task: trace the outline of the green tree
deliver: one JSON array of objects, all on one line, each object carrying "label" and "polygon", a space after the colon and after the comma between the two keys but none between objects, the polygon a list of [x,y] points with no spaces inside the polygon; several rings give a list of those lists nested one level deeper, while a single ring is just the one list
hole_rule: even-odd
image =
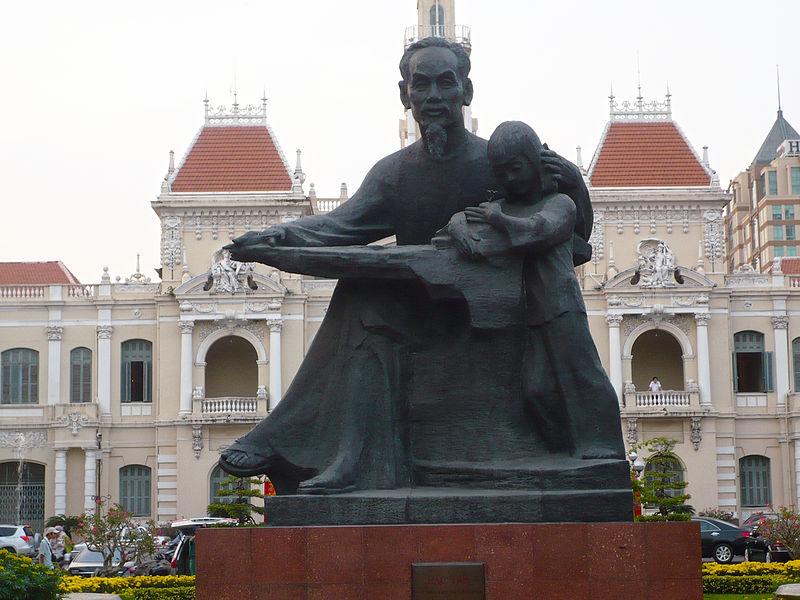
[{"label": "green tree", "polygon": [[666,518],[670,515],[694,513],[694,509],[685,503],[691,496],[683,493],[688,482],[675,480],[674,466],[676,459],[673,451],[676,441],[663,437],[656,437],[636,445],[630,448],[640,454],[645,450],[651,453],[646,459],[647,466],[641,478],[632,477],[633,492],[637,493],[641,503],[646,507],[655,507],[660,515]]},{"label": "green tree", "polygon": [[209,516],[236,519],[241,526],[256,524],[253,514],[264,515],[264,507],[252,504],[253,498],[264,499],[263,491],[264,479],[260,477],[244,478],[229,476],[221,482],[217,495],[223,497],[231,498],[230,502],[215,502],[208,505],[207,510]]},{"label": "green tree", "polygon": [[154,553],[153,531],[154,527],[152,522],[145,527],[134,521],[132,514],[118,504],[112,504],[107,507],[104,498],[95,497],[95,510],[83,514],[75,530],[85,541],[89,549],[102,553],[104,560],[104,566],[97,572],[97,576],[112,576],[118,573],[127,560],[136,560]]},{"label": "green tree", "polygon": [[81,520],[81,516],[66,516],[62,514],[51,517],[45,522],[45,527],[53,527],[62,526],[65,533],[71,538],[74,530],[76,529]]}]

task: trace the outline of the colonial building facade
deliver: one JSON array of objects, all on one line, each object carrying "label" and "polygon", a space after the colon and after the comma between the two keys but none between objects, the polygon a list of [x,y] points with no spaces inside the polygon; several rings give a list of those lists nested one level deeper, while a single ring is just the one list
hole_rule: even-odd
[{"label": "colonial building facade", "polygon": [[[331,210],[347,200],[346,186],[338,198],[318,199],[312,185],[306,192],[299,151],[294,166],[289,165],[268,124],[266,105],[214,107],[206,99],[204,122],[181,160],[170,163],[153,208],[161,226],[160,278],[152,280],[138,269],[127,278],[112,278],[105,269],[97,284],[82,284],[60,263],[0,263],[0,523],[21,520],[39,527],[48,515],[79,513],[94,506],[95,495],[122,503],[139,516],[165,522],[204,514],[219,488],[218,452],[268,414],[278,403],[304,357],[325,314],[335,282],[308,278],[231,260],[221,247],[243,232]],[[731,231],[753,231],[749,223],[780,199],[782,225],[789,225],[795,165],[793,130],[768,136],[770,157],[748,177],[756,180],[756,194],[742,204],[738,190],[752,190],[750,178],[724,192],[703,148],[699,154],[673,118],[671,96],[655,103],[640,96],[631,103],[610,98],[609,119],[590,164],[583,171],[595,207],[592,260],[578,269],[594,340],[619,398],[622,431],[628,447],[658,435],[676,439],[674,476],[686,479],[694,508],[721,507],[743,516],[768,506],[800,505],[800,261],[788,258],[774,262],[775,247],[733,237]],[[406,33],[406,43],[430,33],[469,43],[469,29],[454,26],[454,1],[419,0],[420,22]],[[401,145],[414,142],[417,130],[410,113],[401,124]],[[764,176],[765,193],[757,188],[764,169],[776,172],[777,194],[770,194],[771,175]],[[474,129],[476,122],[465,113],[465,125]]]}]

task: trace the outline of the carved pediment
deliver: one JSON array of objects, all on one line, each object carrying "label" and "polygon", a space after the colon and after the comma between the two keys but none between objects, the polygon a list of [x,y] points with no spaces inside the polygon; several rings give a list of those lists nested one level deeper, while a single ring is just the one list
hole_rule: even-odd
[{"label": "carved pediment", "polygon": [[[713,288],[716,284],[706,276],[688,267],[678,265],[674,267],[675,275],[683,280],[683,283],[676,283],[668,287],[667,290],[674,293],[679,291],[683,288]],[[614,277],[610,279],[603,285],[603,289],[625,288],[632,289],[641,289],[641,277],[637,278],[639,271],[639,267],[632,267],[620,272]]]},{"label": "carved pediment", "polygon": [[[257,273],[250,273],[253,282],[256,286],[255,290],[247,288],[237,294],[240,295],[267,294],[270,295],[277,294],[282,296],[286,294],[287,289],[279,282],[270,277]],[[179,297],[186,295],[204,295],[211,296],[217,294],[212,290],[206,289],[209,277],[208,272],[194,277],[179,286],[174,290],[174,294]],[[227,293],[228,297],[233,294]]]}]

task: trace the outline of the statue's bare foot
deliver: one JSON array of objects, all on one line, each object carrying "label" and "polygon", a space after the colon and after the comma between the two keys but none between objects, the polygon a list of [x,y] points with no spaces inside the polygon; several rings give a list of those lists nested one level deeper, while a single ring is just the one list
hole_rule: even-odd
[{"label": "statue's bare foot", "polygon": [[578,448],[575,454],[582,459],[626,459],[619,449],[598,445],[596,446],[589,446]]},{"label": "statue's bare foot", "polygon": [[299,493],[304,494],[333,494],[350,492],[355,490],[355,485],[351,478],[340,471],[332,469],[328,469],[322,473],[301,483],[299,487]]},{"label": "statue's bare foot", "polygon": [[250,445],[237,442],[224,450],[221,454],[219,461],[220,467],[229,474],[239,477],[248,477],[266,474],[274,465],[274,454],[267,454],[256,448]]}]

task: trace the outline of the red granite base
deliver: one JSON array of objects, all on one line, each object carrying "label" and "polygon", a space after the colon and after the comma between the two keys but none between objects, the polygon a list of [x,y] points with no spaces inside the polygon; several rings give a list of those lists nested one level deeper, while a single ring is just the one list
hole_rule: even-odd
[{"label": "red granite base", "polygon": [[702,600],[699,526],[695,523],[590,523],[586,524],[514,524],[416,525],[202,529],[197,534],[197,600],[411,600],[411,563],[452,562],[485,562],[486,592],[487,600]]}]

